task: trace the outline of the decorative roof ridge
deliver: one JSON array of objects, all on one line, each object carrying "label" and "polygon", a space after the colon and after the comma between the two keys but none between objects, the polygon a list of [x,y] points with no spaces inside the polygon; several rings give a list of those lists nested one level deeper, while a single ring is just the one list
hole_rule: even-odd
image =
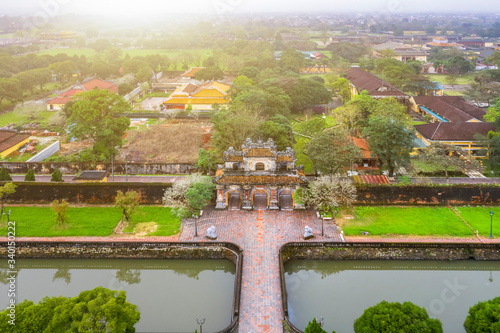
[{"label": "decorative roof ridge", "polygon": [[285,151],[277,151],[276,155],[279,156],[295,156],[296,154],[294,149],[290,147],[287,147]]}]

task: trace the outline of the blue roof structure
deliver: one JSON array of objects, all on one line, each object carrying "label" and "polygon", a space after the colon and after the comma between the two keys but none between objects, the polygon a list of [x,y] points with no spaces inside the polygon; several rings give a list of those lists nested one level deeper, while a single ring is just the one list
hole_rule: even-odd
[{"label": "blue roof structure", "polygon": [[441,121],[442,122],[448,122],[450,121],[446,119],[441,116],[440,116],[426,107],[424,106],[419,106],[419,108],[435,118]]}]

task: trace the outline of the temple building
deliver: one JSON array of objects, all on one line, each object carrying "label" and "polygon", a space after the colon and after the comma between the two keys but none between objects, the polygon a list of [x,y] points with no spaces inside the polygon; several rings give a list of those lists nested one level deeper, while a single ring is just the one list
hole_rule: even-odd
[{"label": "temple building", "polygon": [[212,81],[197,85],[190,83],[185,84],[176,89],[171,95],[163,104],[165,109],[173,109],[186,110],[190,104],[193,110],[206,111],[211,111],[214,104],[225,105],[229,104],[228,93],[231,86],[214,81]]},{"label": "temple building", "polygon": [[302,166],[295,166],[296,159],[294,150],[288,147],[285,151],[279,151],[271,138],[266,143],[261,140],[254,142],[248,138],[243,145],[241,151],[237,151],[231,146],[224,154],[224,165],[220,166],[213,181],[217,184],[217,196],[216,209],[248,210],[255,209],[284,210],[303,209],[304,205],[299,200],[295,200],[295,195],[299,189],[308,185]]}]

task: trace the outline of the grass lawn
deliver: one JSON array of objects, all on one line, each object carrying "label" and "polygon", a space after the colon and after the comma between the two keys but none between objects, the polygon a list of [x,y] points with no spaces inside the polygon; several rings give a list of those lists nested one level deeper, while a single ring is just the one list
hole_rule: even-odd
[{"label": "grass lawn", "polygon": [[427,124],[427,122],[423,121],[414,121],[412,122],[411,123],[412,126]]},{"label": "grass lawn", "polygon": [[449,208],[443,207],[355,207],[354,219],[348,220],[343,220],[342,228],[347,236],[360,236],[362,231],[367,231],[371,235],[390,237],[394,235],[442,236],[466,237],[473,236],[473,232],[465,225],[461,219],[452,212]]},{"label": "grass lawn", "polygon": [[[431,163],[426,162],[422,160],[415,158],[416,159],[411,159],[411,163],[415,169],[415,173],[422,172],[431,172],[442,171],[444,170],[440,168]],[[448,172],[453,171],[462,171],[452,166],[448,168]]]},{"label": "grass lawn", "polygon": [[159,207],[137,207],[132,216],[132,221],[128,227],[123,232],[133,232],[135,225],[139,223],[151,222],[155,222],[158,226],[156,231],[148,235],[155,236],[167,236],[177,234],[180,230],[180,219],[175,216],[171,213],[171,208]]},{"label": "grass lawn", "polygon": [[[432,81],[437,81],[442,84],[448,85],[449,84],[448,79],[447,81],[448,75],[446,74],[431,74],[427,75],[424,75]],[[470,84],[473,79],[473,75],[464,75],[458,77],[456,83],[458,85],[463,85]]]},{"label": "grass lawn", "polygon": [[[60,228],[55,225],[55,214],[50,207],[6,207],[12,211],[11,215],[11,219],[16,221],[16,236],[21,237],[45,237],[68,236],[110,236],[121,218],[121,212],[118,208],[112,207],[84,207],[80,208],[72,207],[68,209],[68,226],[65,228]],[[133,223],[146,222],[157,222],[158,228],[154,235],[167,236],[178,233],[180,226],[180,220],[171,215],[170,208],[143,206],[137,207],[132,217]],[[7,235],[7,230],[6,223],[3,223],[0,232],[3,235]]]},{"label": "grass lawn", "polygon": [[491,220],[490,211],[494,211],[493,220],[493,237],[500,237],[500,207],[475,207],[463,206],[461,207],[454,207],[460,214],[471,226],[474,230],[478,230],[480,236],[485,237],[489,237],[490,233],[490,228]]},{"label": "grass lawn", "polygon": [[296,153],[296,156],[297,160],[296,165],[302,165],[304,166],[304,170],[305,174],[314,173],[313,163],[308,156],[304,154],[304,147],[310,140],[310,139],[303,137],[297,136],[296,134],[295,138],[296,142],[294,146],[294,149]]},{"label": "grass lawn", "polygon": [[52,118],[57,118],[59,112],[49,111],[42,111],[38,113],[35,119],[28,119],[26,115],[22,111],[18,109],[18,110],[11,111],[0,115],[0,127],[6,126],[12,123],[19,125],[30,123],[40,123],[41,125],[45,125],[49,123]]}]

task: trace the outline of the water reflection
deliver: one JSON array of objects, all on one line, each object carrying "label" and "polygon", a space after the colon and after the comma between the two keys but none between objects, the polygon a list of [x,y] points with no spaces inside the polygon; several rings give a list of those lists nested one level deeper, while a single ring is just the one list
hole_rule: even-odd
[{"label": "water reflection", "polygon": [[68,284],[71,282],[71,274],[69,269],[67,268],[59,268],[54,274],[52,281],[54,282],[57,279],[63,279],[67,285]]},{"label": "water reflection", "polygon": [[[57,296],[74,297],[84,290],[89,290],[99,286],[115,290],[126,290],[129,303],[138,305],[142,318],[136,326],[137,332],[194,332],[198,327],[194,318],[202,316],[207,318],[202,332],[212,332],[221,330],[229,325],[231,321],[235,266],[230,260],[183,260],[105,259],[101,260],[73,259],[69,260],[53,259],[20,259],[16,261],[18,297],[18,303],[26,299],[37,302],[46,296]],[[0,308],[6,308],[8,299],[0,296]],[[0,294],[7,295],[7,285],[1,284]],[[0,276],[6,276],[8,270],[0,268]],[[3,277],[0,281],[5,282]]]},{"label": "water reflection", "polygon": [[426,308],[430,316],[442,320],[444,332],[456,333],[465,332],[463,326],[469,307],[480,301],[488,300],[500,295],[500,284],[496,278],[500,268],[500,262],[454,261],[342,261],[298,260],[285,263],[285,278],[288,297],[289,315],[290,321],[302,330],[312,318],[320,315],[325,318],[325,327],[326,331],[353,332],[353,323],[363,312],[367,308],[385,300],[391,302],[402,302],[409,301]]},{"label": "water reflection", "polygon": [[141,275],[140,271],[136,269],[132,270],[127,268],[120,268],[116,273],[116,277],[118,281],[122,282],[126,282],[128,284],[136,284],[141,282],[141,280],[140,275]]},{"label": "water reflection", "polygon": [[8,270],[6,269],[0,269],[0,283],[7,285],[10,282],[6,279],[9,277]]}]

